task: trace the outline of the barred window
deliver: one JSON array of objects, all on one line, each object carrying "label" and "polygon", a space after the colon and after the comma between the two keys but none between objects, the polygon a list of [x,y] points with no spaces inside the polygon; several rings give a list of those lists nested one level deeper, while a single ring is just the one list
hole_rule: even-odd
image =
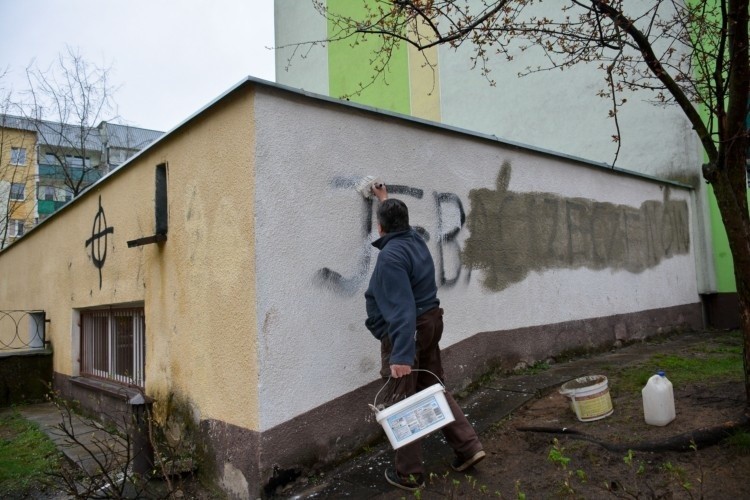
[{"label": "barred window", "polygon": [[144,387],[145,347],[145,317],[143,308],[112,309],[85,311],[81,312],[81,363],[80,370],[82,375],[102,378],[119,383]]}]

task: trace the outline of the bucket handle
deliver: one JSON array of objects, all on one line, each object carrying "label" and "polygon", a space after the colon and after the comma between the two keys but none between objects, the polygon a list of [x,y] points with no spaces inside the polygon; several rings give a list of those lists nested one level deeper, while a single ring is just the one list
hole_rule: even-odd
[{"label": "bucket handle", "polygon": [[[385,383],[378,392],[375,397],[373,403],[369,405],[372,410],[376,412],[376,413],[380,411],[377,407],[377,399],[381,393],[385,388],[392,378],[393,377],[389,376]],[[445,391],[445,386],[438,376],[432,372],[428,370],[424,369],[412,369],[411,372],[425,372],[430,374],[434,376],[438,381]]]}]

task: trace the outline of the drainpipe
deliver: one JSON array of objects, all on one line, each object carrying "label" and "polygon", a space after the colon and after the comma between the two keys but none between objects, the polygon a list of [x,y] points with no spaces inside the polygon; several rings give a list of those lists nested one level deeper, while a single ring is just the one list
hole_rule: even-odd
[{"label": "drainpipe", "polygon": [[152,473],[154,464],[153,449],[149,436],[149,424],[147,414],[147,407],[150,403],[146,401],[143,395],[139,393],[128,401],[132,413],[131,425],[128,431],[131,443],[132,463],[132,472],[145,478]]}]

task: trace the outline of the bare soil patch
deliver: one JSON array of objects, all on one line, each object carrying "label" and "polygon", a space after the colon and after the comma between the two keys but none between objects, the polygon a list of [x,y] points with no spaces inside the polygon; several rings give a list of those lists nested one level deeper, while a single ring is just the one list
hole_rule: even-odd
[{"label": "bare soil patch", "polygon": [[[639,443],[661,441],[698,429],[717,426],[741,416],[744,406],[744,385],[738,382],[723,382],[715,385],[708,382],[676,388],[675,392],[677,419],[665,427],[648,426],[643,420],[642,403],[637,394],[618,394],[613,397],[614,414],[601,420],[585,423],[578,421],[561,394],[553,392],[533,402],[496,427],[483,438],[490,457],[475,472],[477,483],[486,484],[489,491],[500,492],[503,498],[516,498],[516,490],[525,493],[528,498],[553,498],[558,496],[580,498],[703,498],[707,499],[750,498],[750,452],[724,442],[683,452],[669,451],[634,451],[628,464],[628,451],[609,451],[601,443],[636,447]],[[595,439],[600,443],[576,438],[571,435],[519,431],[524,427],[539,427],[577,430]],[[571,459],[565,467],[548,458],[555,445],[563,457]]]},{"label": "bare soil patch", "polygon": [[[618,383],[626,367],[613,366],[607,373],[614,411],[611,416],[592,422],[580,422],[566,399],[555,387],[528,403],[481,436],[489,457],[467,475],[451,473],[440,477],[433,476],[421,498],[567,498],[620,498],[667,499],[698,498],[709,499],[750,498],[750,444],[723,439],[712,445],[700,445],[691,449],[691,437],[697,430],[719,427],[742,419],[746,408],[745,389],[741,373],[731,377],[708,377],[697,382],[674,385],[676,419],[665,427],[647,425],[644,420],[640,390],[623,390]],[[719,335],[706,343],[678,348],[668,354],[689,358],[705,357],[729,349],[737,350],[743,344],[739,335]],[[673,439],[680,435],[688,451],[666,451],[630,450]],[[523,427],[583,433],[576,435],[559,432],[528,432]],[[396,492],[392,498],[404,497]],[[749,430],[744,427],[745,439]]]}]

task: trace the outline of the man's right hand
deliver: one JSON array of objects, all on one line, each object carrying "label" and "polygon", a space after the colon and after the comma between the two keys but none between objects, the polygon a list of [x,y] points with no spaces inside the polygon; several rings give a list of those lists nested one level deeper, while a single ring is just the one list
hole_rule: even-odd
[{"label": "man's right hand", "polygon": [[379,181],[372,185],[371,190],[374,196],[381,202],[387,199],[387,192],[386,185]]},{"label": "man's right hand", "polygon": [[411,374],[412,369],[410,365],[390,365],[391,373],[391,378],[399,378]]}]

